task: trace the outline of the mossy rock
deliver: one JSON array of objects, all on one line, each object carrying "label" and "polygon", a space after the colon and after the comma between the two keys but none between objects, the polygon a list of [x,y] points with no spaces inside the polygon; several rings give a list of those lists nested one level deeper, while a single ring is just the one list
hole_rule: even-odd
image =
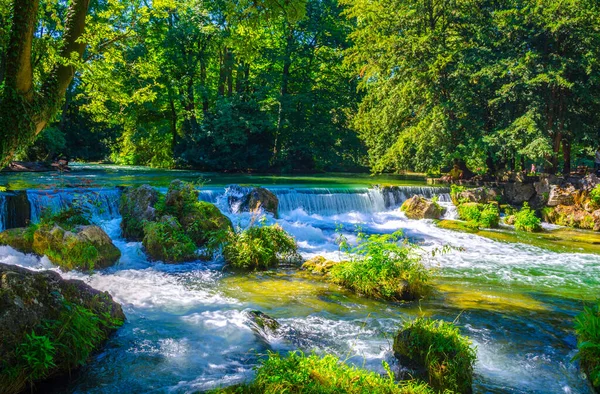
[{"label": "mossy rock", "polygon": [[266,314],[260,311],[256,310],[249,311],[245,311],[244,314],[248,319],[250,327],[257,336],[262,339],[266,339],[267,335],[274,335],[281,326],[281,325],[278,321]]},{"label": "mossy rock", "polygon": [[310,272],[314,274],[318,274],[323,275],[328,274],[335,265],[340,264],[334,261],[328,260],[321,256],[316,256],[303,263],[302,269]]},{"label": "mossy rock", "polygon": [[57,224],[52,225],[33,225],[27,228],[6,230],[0,234],[0,244],[8,245],[24,253],[33,253],[47,256],[51,262],[57,265],[66,271],[76,269],[85,271],[110,267],[120,259],[121,253],[109,237],[100,227],[92,225],[73,227],[70,232]]},{"label": "mossy rock", "polygon": [[504,222],[505,224],[510,225],[514,225],[516,220],[516,216],[515,215],[511,215],[506,217],[505,216]]},{"label": "mossy rock", "polygon": [[568,227],[598,231],[600,231],[600,209],[591,213],[577,206],[570,206],[561,205],[554,207],[547,207],[542,210],[542,219],[550,223]]},{"label": "mossy rock", "polygon": [[107,339],[124,321],[125,317],[119,304],[113,301],[109,293],[96,291],[80,280],[64,280],[55,271],[32,271],[13,265],[0,264],[0,339],[0,385],[2,393],[13,394],[28,391],[35,384],[47,378],[69,376],[75,370],[85,364],[91,354],[100,349]]},{"label": "mossy rock", "polygon": [[435,202],[416,195],[402,203],[401,209],[409,219],[439,219],[445,213],[445,209]]},{"label": "mossy rock", "polygon": [[0,233],[0,245],[5,245],[10,246],[19,251],[23,253],[34,253],[33,246],[33,233],[35,230],[34,226],[30,228],[18,228],[6,230]]},{"label": "mossy rock", "polygon": [[159,222],[145,222],[144,231],[143,245],[148,256],[151,260],[158,261],[162,261],[166,263],[178,263],[188,261],[192,261],[198,259],[196,244],[193,241],[185,232],[180,224],[175,217],[166,215],[162,217]]},{"label": "mossy rock", "polygon": [[262,209],[273,214],[277,219],[278,215],[279,200],[276,195],[267,189],[260,187],[256,187],[245,196],[240,205],[240,210],[243,211],[256,212]]},{"label": "mossy rock", "polygon": [[119,211],[122,217],[121,226],[122,234],[125,239],[136,241],[142,241],[144,234],[143,227],[145,222],[150,221],[155,221],[157,216],[156,206],[162,197],[157,190],[148,185],[143,185],[138,187],[125,189],[120,199]]},{"label": "mossy rock", "polygon": [[233,229],[231,222],[215,205],[207,202],[198,201],[199,192],[190,184],[179,180],[173,180],[170,185],[166,196],[164,212],[178,220],[186,234],[192,239],[197,246],[204,246],[215,232],[225,232]]},{"label": "mossy rock", "polygon": [[441,392],[448,390],[458,393],[472,393],[473,367],[476,357],[475,351],[471,346],[471,342],[468,338],[461,335],[458,329],[453,324],[439,320],[434,320],[423,318],[419,318],[413,321],[405,323],[395,338],[393,346],[394,355],[398,358],[401,364],[413,370],[415,375],[424,379],[436,390]]}]

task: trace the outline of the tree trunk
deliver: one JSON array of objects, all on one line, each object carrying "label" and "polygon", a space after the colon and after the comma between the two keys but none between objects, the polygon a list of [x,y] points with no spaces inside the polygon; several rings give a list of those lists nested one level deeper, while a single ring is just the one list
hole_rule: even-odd
[{"label": "tree trunk", "polygon": [[571,171],[571,145],[570,141],[566,138],[563,138],[562,143],[563,153],[564,163],[564,167],[563,172],[565,176],[569,175]]},{"label": "tree trunk", "polygon": [[[36,93],[33,87],[33,72],[31,55],[34,31],[37,23],[37,11],[40,0],[14,0],[13,5],[14,13],[6,59],[6,67],[4,77],[5,86],[0,100],[0,166],[7,166],[19,150],[25,148],[34,142],[36,138],[60,107],[66,91],[74,76],[75,70],[72,65],[58,64],[42,84],[41,91]],[[77,42],[85,30],[85,20],[88,10],[89,0],[72,0],[67,10],[62,41],[61,57],[69,60],[74,52],[80,59],[85,48],[85,43]]]},{"label": "tree trunk", "polygon": [[562,133],[558,132],[557,132],[554,137],[553,142],[553,151],[550,162],[551,164],[550,168],[548,172],[552,174],[556,173],[558,169],[558,165],[559,153],[562,141]]},{"label": "tree trunk", "polygon": [[278,114],[277,127],[275,137],[273,152],[273,162],[275,162],[280,149],[282,129],[285,118],[286,106],[286,97],[288,94],[288,87],[290,74],[291,60],[292,47],[294,40],[293,31],[289,25],[286,39],[286,43],[280,90],[279,109]]}]

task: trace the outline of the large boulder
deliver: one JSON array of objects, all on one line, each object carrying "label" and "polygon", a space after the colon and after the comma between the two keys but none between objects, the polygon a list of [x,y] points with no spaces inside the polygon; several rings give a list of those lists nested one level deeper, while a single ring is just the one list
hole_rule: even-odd
[{"label": "large boulder", "polygon": [[516,205],[519,205],[529,201],[535,194],[535,189],[534,184],[517,181],[515,182],[509,182],[504,185],[504,195],[508,203]]},{"label": "large boulder", "polygon": [[558,205],[570,206],[575,204],[575,195],[577,191],[574,187],[570,185],[563,188],[559,186],[553,185],[550,190],[547,205],[551,207],[560,206]]},{"label": "large boulder", "polygon": [[71,230],[66,230],[58,224],[8,230],[0,233],[0,244],[8,245],[24,253],[33,253],[46,256],[54,263],[66,271],[76,269],[85,271],[89,270],[106,268],[115,264],[121,258],[121,253],[106,233],[99,226],[91,225],[74,226]]},{"label": "large boulder", "polygon": [[301,268],[314,274],[318,274],[323,275],[328,274],[335,265],[340,263],[333,261],[327,259],[322,256],[316,256],[303,263]]},{"label": "large boulder", "polygon": [[45,379],[70,374],[86,362],[90,355],[101,348],[110,335],[124,322],[125,317],[119,304],[115,303],[108,293],[95,290],[80,280],[63,280],[57,272],[49,271],[35,272],[17,266],[0,264],[0,345],[0,391],[4,394],[16,394],[30,389],[34,384]]},{"label": "large boulder", "polygon": [[264,211],[272,213],[276,218],[278,215],[278,211],[279,201],[276,195],[267,189],[261,187],[257,187],[252,190],[243,198],[239,208],[242,211],[256,212],[262,208]]},{"label": "large boulder", "polygon": [[176,263],[195,260],[199,257],[196,252],[197,248],[193,240],[187,235],[182,227],[175,217],[166,215],[157,222],[146,222],[144,229],[143,245],[150,260],[161,261],[168,263]]},{"label": "large boulder", "polygon": [[143,185],[138,187],[125,189],[121,196],[119,209],[122,216],[121,227],[123,237],[128,240],[141,241],[144,235],[143,228],[145,222],[156,220],[157,212],[155,207],[161,196],[157,190],[148,185]]},{"label": "large boulder", "polygon": [[199,192],[190,184],[179,180],[175,180],[170,183],[165,202],[165,211],[177,219],[185,232],[195,243],[199,247],[205,245],[216,232],[227,232],[233,229],[231,222],[214,204],[198,200]]},{"label": "large boulder", "polygon": [[600,231],[600,210],[597,210],[591,213],[574,205],[560,205],[555,207],[547,207],[546,209],[542,210],[543,220],[550,223],[564,226],[590,230]]},{"label": "large boulder", "polygon": [[446,210],[436,202],[429,200],[416,195],[402,203],[401,209],[409,219],[440,219]]},{"label": "large boulder", "polygon": [[502,198],[502,194],[501,190],[494,188],[482,187],[477,188],[467,189],[458,193],[453,196],[453,200],[457,201],[454,203],[463,202],[472,202],[476,203],[485,204],[489,202],[498,202]]},{"label": "large boulder", "polygon": [[534,188],[537,195],[542,195],[546,194],[546,195],[550,193],[552,186],[559,184],[560,180],[556,175],[550,174],[540,174],[538,182],[534,182]]}]

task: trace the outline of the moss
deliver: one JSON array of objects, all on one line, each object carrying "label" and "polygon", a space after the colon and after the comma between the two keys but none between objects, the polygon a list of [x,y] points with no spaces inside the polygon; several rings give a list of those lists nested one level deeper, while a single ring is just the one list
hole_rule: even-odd
[{"label": "moss", "polygon": [[121,227],[123,237],[130,240],[142,240],[144,235],[143,226],[146,221],[152,221],[156,219],[156,211],[159,204],[164,205],[164,199],[166,198],[155,189],[148,185],[143,185],[136,188],[129,188],[124,191],[120,198],[119,210],[122,216]]},{"label": "moss", "polygon": [[393,346],[394,354],[399,358],[401,363],[414,369],[426,379],[433,388],[440,391],[449,390],[460,393],[472,393],[473,365],[476,359],[476,354],[469,339],[461,335],[457,327],[452,324],[439,320],[434,320],[423,318],[419,318],[413,321],[405,323],[395,339]]},{"label": "moss", "polygon": [[181,226],[176,219],[170,216],[165,216],[158,222],[146,222],[144,226],[144,232],[143,245],[150,259],[163,261],[169,263],[175,263],[196,260],[198,257],[196,253],[197,248],[195,243],[183,230]]},{"label": "moss", "polygon": [[578,344],[578,353],[575,358],[579,360],[582,369],[587,375],[593,387],[600,393],[600,303],[591,307],[586,307],[583,312],[576,317],[575,322],[575,328]]},{"label": "moss", "polygon": [[445,209],[438,204],[437,201],[431,201],[416,195],[405,201],[400,208],[402,212],[404,212],[409,219],[439,219],[444,213]]},{"label": "moss", "polygon": [[316,256],[303,263],[302,269],[314,274],[318,274],[323,275],[328,274],[335,265],[340,263],[325,259],[327,258],[321,257],[323,256]]},{"label": "moss", "polygon": [[0,233],[0,245],[7,245],[12,247],[15,249],[24,253],[34,253],[33,246],[33,232],[35,231],[35,227],[33,226],[26,228],[19,228],[6,230]]},{"label": "moss", "polygon": [[227,393],[268,394],[291,393],[322,394],[348,393],[397,394],[424,394],[433,392],[426,384],[410,381],[396,383],[393,374],[386,364],[388,375],[384,377],[378,374],[347,365],[332,355],[321,357],[313,354],[308,356],[298,352],[292,352],[286,358],[274,353],[270,353],[257,369],[255,380],[251,383],[212,391],[212,393]]}]

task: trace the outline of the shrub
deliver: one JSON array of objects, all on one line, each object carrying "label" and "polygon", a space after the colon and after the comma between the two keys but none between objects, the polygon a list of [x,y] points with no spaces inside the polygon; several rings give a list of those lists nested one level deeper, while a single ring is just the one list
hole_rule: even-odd
[{"label": "shrub", "polygon": [[459,217],[463,220],[477,224],[477,226],[492,228],[498,227],[499,219],[499,210],[496,204],[463,203],[458,206],[458,211]]},{"label": "shrub", "polygon": [[91,223],[88,216],[81,207],[75,206],[70,207],[55,213],[49,208],[44,209],[40,218],[39,226],[45,226],[52,227],[56,224],[66,230],[71,231],[76,227],[82,225],[90,225]]},{"label": "shrub", "polygon": [[166,216],[159,222],[146,222],[144,226],[144,233],[143,244],[149,257],[154,260],[160,260],[169,263],[175,263],[193,260],[197,258],[196,252],[197,248],[195,243],[184,231],[174,217]]},{"label": "shrub", "polygon": [[600,390],[600,302],[597,305],[584,308],[584,311],[575,318],[575,329],[578,341],[578,353],[574,358],[579,360],[582,369],[587,374],[590,381],[596,390]]},{"label": "shrub", "polygon": [[231,231],[225,236],[225,240],[223,248],[223,256],[227,263],[237,269],[250,270],[265,269],[276,266],[282,261],[286,260],[290,261],[298,258],[297,249],[297,245],[293,237],[283,230],[278,224],[267,226],[252,226],[238,233]]},{"label": "shrub", "polygon": [[589,196],[591,201],[595,208],[596,208],[600,207],[600,185],[596,185],[594,189],[592,189]]},{"label": "shrub", "polygon": [[440,391],[449,390],[460,393],[471,393],[473,367],[476,357],[476,352],[471,346],[471,342],[468,338],[461,335],[457,327],[452,323],[424,318],[419,318],[413,321],[405,323],[395,339],[393,347],[394,353],[407,366],[425,370],[425,377],[433,388]]},{"label": "shrub", "polygon": [[247,385],[236,386],[213,391],[216,393],[267,394],[289,393],[320,394],[355,393],[384,394],[427,394],[434,392],[424,383],[409,381],[396,383],[392,372],[387,364],[384,365],[389,374],[385,377],[373,372],[360,369],[348,365],[331,355],[327,355],[321,358],[315,354],[308,356],[298,352],[292,352],[286,357],[282,357],[278,354],[270,352],[268,358],[263,361],[256,371],[256,376],[253,382]]},{"label": "shrub", "polygon": [[416,252],[416,246],[405,240],[401,242],[402,232],[397,232],[393,234],[375,235],[366,236],[360,232],[357,246],[348,250],[350,261],[345,262],[334,265],[331,270],[331,281],[367,297],[395,300],[409,300],[417,298],[428,290],[429,271],[423,265],[421,256]]},{"label": "shrub", "polygon": [[515,214],[515,222],[514,220],[515,229],[519,231],[538,232],[542,230],[541,221],[536,215],[534,211],[530,207],[528,203],[524,203],[523,207],[519,212]]}]

